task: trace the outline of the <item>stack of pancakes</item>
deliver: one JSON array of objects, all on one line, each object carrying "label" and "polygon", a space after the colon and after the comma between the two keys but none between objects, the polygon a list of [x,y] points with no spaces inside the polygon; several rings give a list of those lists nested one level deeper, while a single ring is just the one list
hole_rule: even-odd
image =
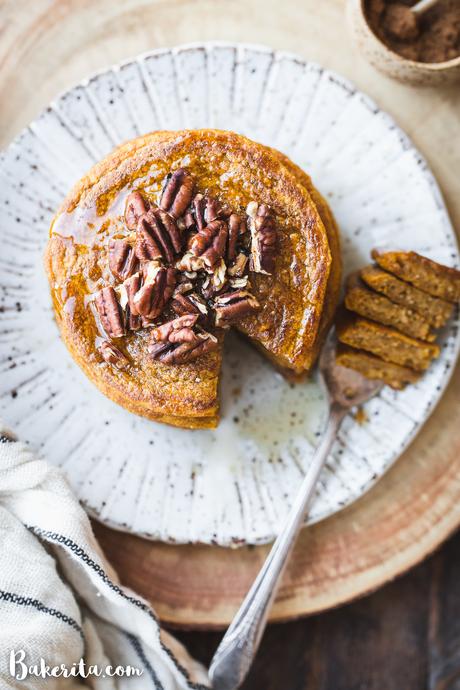
[{"label": "stack of pancakes", "polygon": [[188,169],[195,179],[197,191],[211,195],[242,214],[250,202],[269,205],[277,218],[278,250],[273,275],[251,274],[252,291],[262,308],[238,322],[237,328],[290,380],[300,380],[312,367],[334,315],[340,291],[341,267],[338,230],[330,209],[307,175],[282,154],[234,133],[214,130],[191,130],[176,132],[155,132],[125,143],[91,169],[68,195],[52,224],[46,256],[46,263],[56,315],[63,339],[74,358],[91,380],[110,398],[133,412],[158,421],[189,428],[214,427],[218,421],[218,388],[222,358],[222,346],[193,362],[172,366],[151,358],[146,347],[148,328],[124,336],[123,344],[132,363],[127,369],[120,370],[105,363],[97,349],[98,327],[90,307],[91,295],[111,279],[108,270],[108,245],[111,239],[124,237],[123,215],[127,196],[134,190],[140,190],[154,205],[158,201],[167,173],[181,167]]}]

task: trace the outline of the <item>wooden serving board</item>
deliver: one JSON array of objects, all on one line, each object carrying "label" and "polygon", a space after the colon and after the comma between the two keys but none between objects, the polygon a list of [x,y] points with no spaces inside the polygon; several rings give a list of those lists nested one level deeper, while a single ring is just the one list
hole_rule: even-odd
[{"label": "wooden serving board", "polygon": [[[0,7],[0,100],[2,104],[0,146],[6,145],[57,93],[95,71],[146,50],[193,41],[220,39],[268,44],[274,48],[296,52],[344,74],[394,116],[429,161],[443,190],[454,224],[460,228],[460,197],[458,193],[460,88],[418,89],[398,84],[379,74],[357,55],[345,31],[344,3],[340,0],[319,3],[314,0],[284,0],[282,12],[277,0],[119,0],[3,0]],[[458,368],[446,394],[417,439],[384,478],[362,499],[336,516],[303,531],[271,616],[273,620],[284,620],[326,609],[368,592],[411,567],[432,551],[460,524],[460,372]],[[174,625],[200,628],[226,626],[266,556],[268,546],[233,550],[201,546],[171,546],[147,541],[94,524],[95,530],[107,555],[120,574],[121,581],[149,599],[162,619]]]},{"label": "wooden serving board", "polygon": [[[271,620],[285,620],[320,611],[340,604],[375,589],[408,569],[434,550],[460,523],[460,436],[458,432],[460,403],[460,368],[456,374],[441,402],[410,448],[371,491],[356,503],[333,517],[303,530],[271,615]],[[95,531],[107,556],[118,572],[122,582],[150,600],[160,617],[172,625],[199,628],[218,628],[228,624],[266,556],[269,547],[246,547],[235,550],[204,546],[172,546],[148,541],[94,524]]]}]

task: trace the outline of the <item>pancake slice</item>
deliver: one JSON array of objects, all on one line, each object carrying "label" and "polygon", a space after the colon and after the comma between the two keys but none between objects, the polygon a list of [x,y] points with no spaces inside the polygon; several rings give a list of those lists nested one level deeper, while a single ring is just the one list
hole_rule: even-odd
[{"label": "pancake slice", "polygon": [[453,306],[450,302],[434,297],[403,281],[391,274],[375,266],[370,266],[363,268],[360,272],[360,277],[370,288],[386,296],[393,302],[407,308],[414,310],[425,319],[429,324],[435,328],[440,328],[446,324],[453,312]]},{"label": "pancake slice", "polygon": [[427,370],[432,360],[439,356],[440,350],[438,345],[424,342],[407,336],[393,329],[363,318],[347,315],[342,318],[337,327],[337,335],[340,342],[357,349],[368,351],[386,361],[419,371]]},{"label": "pancake slice", "polygon": [[398,251],[390,252],[380,252],[374,249],[372,253],[372,257],[380,267],[410,283],[419,289],[433,296],[452,302],[460,302],[460,270],[442,265],[413,251],[407,252]]},{"label": "pancake slice", "polygon": [[412,337],[431,342],[435,340],[435,335],[432,331],[429,323],[417,312],[407,307],[396,304],[386,297],[366,288],[359,278],[359,274],[354,274],[347,279],[347,290],[345,298],[345,306],[350,310],[362,316],[387,326],[392,326],[402,333]]},{"label": "pancake slice", "polygon": [[404,389],[406,385],[414,383],[421,377],[419,373],[407,367],[385,361],[374,355],[364,351],[351,348],[341,344],[337,349],[336,363],[342,366],[353,369],[369,379],[381,381],[395,390],[400,390]]}]

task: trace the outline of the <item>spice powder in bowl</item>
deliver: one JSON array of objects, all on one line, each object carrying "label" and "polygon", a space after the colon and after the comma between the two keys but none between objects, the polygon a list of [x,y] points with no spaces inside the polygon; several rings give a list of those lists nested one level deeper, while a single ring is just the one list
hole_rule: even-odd
[{"label": "spice powder in bowl", "polygon": [[460,56],[460,0],[442,0],[418,17],[409,9],[415,2],[390,2],[386,0],[367,0],[364,5],[366,17],[375,35],[393,51],[405,58],[413,61],[427,63],[438,63],[448,61]]}]

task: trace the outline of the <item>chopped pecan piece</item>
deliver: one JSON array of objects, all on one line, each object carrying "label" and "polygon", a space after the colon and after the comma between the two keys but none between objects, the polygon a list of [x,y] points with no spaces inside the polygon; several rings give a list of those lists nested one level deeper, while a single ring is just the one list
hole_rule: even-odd
[{"label": "chopped pecan piece", "polygon": [[232,213],[229,218],[228,223],[228,233],[227,256],[227,261],[233,261],[236,256],[236,249],[238,238],[246,232],[246,224],[244,219],[239,215]]},{"label": "chopped pecan piece", "polygon": [[113,287],[109,286],[101,289],[97,294],[95,298],[95,302],[102,326],[109,338],[115,338],[122,337],[125,333],[121,309],[117,299],[115,291]]},{"label": "chopped pecan piece", "polygon": [[172,268],[166,268],[161,266],[156,262],[150,262],[145,272],[145,280],[142,286],[134,296],[133,301],[133,306],[137,313],[147,319],[155,319],[161,314],[172,295],[176,284],[175,270]]},{"label": "chopped pecan piece", "polygon": [[171,306],[175,313],[180,316],[190,314],[199,314],[198,308],[188,299],[186,295],[179,293],[175,295],[171,303]]},{"label": "chopped pecan piece", "polygon": [[245,254],[241,252],[237,256],[233,264],[228,268],[228,272],[229,276],[234,277],[242,277],[245,273],[247,266],[248,262],[248,258]]},{"label": "chopped pecan piece", "polygon": [[255,297],[247,291],[243,290],[239,290],[234,292],[225,293],[217,297],[214,304],[215,314],[215,322],[217,327],[226,327],[238,321],[247,315],[261,307]]},{"label": "chopped pecan piece", "polygon": [[239,277],[230,278],[229,281],[230,286],[235,289],[239,289],[246,288],[248,284],[249,277],[246,273],[246,275]]},{"label": "chopped pecan piece", "polygon": [[123,281],[130,277],[137,269],[137,258],[133,248],[125,239],[114,240],[112,239],[109,244],[109,267],[112,273],[118,280]]},{"label": "chopped pecan piece", "polygon": [[125,355],[117,348],[113,344],[106,340],[103,340],[101,344],[97,347],[99,351],[106,362],[115,366],[120,369],[125,368],[129,363],[129,361]]},{"label": "chopped pecan piece", "polygon": [[212,284],[214,288],[215,292],[222,290],[227,281],[226,274],[227,268],[225,263],[221,258],[214,268],[211,280]]},{"label": "chopped pecan piece", "polygon": [[163,360],[163,356],[167,356],[171,352],[174,350],[174,346],[169,343],[155,342],[149,344],[148,348],[148,352],[152,355],[153,359]]},{"label": "chopped pecan piece", "polygon": [[187,278],[191,280],[196,279],[196,271],[202,270],[206,268],[205,260],[201,257],[195,255],[188,251],[182,257],[176,264],[176,268],[180,271],[184,272]]},{"label": "chopped pecan piece", "polygon": [[250,218],[249,224],[251,233],[251,263],[250,267],[252,271],[269,275],[273,273],[275,263],[277,239],[277,233],[275,224],[275,220],[270,208],[264,204],[259,205],[255,202],[251,202],[247,208],[247,213]]},{"label": "chopped pecan piece", "polygon": [[227,224],[223,221],[218,220],[214,220],[197,233],[191,239],[189,249],[194,256],[199,257],[203,260],[206,266],[212,269],[222,258],[225,254],[228,234]]},{"label": "chopped pecan piece", "polygon": [[177,285],[174,291],[174,297],[180,294],[185,294],[193,290],[194,284],[184,275],[179,273],[178,281]]},{"label": "chopped pecan piece", "polygon": [[206,278],[201,287],[201,292],[204,298],[208,300],[214,297],[219,293],[227,289],[228,285],[225,263],[222,261],[215,270],[214,273]]},{"label": "chopped pecan piece", "polygon": [[192,199],[194,183],[193,179],[186,169],[181,168],[168,176],[163,191],[160,202],[160,207],[176,219],[184,214]]},{"label": "chopped pecan piece", "polygon": [[202,315],[206,315],[208,313],[208,309],[205,302],[202,297],[194,292],[190,292],[192,293],[187,294],[187,298],[195,307]]},{"label": "chopped pecan piece", "polygon": [[139,220],[147,211],[149,207],[148,202],[147,203],[139,192],[137,191],[132,193],[128,196],[125,211],[125,221],[129,230],[135,231],[137,227]]}]

